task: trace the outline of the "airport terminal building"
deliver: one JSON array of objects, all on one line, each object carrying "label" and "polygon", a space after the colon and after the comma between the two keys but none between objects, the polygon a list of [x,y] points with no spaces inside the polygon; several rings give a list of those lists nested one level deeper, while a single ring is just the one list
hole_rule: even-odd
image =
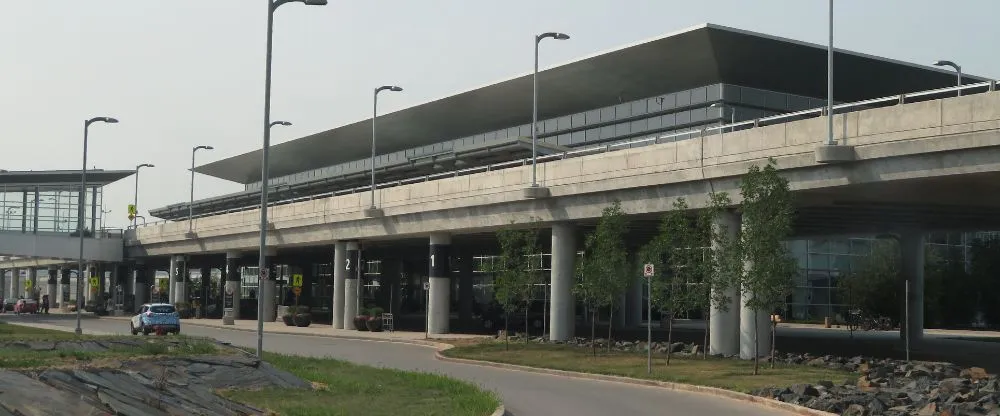
[{"label": "airport terminal building", "polygon": [[[826,102],[827,52],[826,47],[727,27],[705,24],[540,71],[538,75],[538,155],[553,158],[580,151],[607,152],[701,137],[714,127],[737,124],[726,132],[815,117]],[[373,169],[377,190],[531,164],[532,77],[531,73],[377,117],[376,153],[372,158],[372,120],[363,120],[271,147],[269,199],[274,208],[343,195],[368,193]],[[314,318],[350,328],[349,318],[371,304],[395,312],[400,327],[412,316],[414,327],[424,326],[424,315],[442,316],[434,294],[428,294],[427,283],[448,275],[444,329],[462,330],[486,326],[492,299],[489,263],[498,250],[491,229],[462,235],[431,235],[431,253],[451,260],[435,265],[428,257],[428,237],[386,235],[359,241],[339,241],[320,246],[287,244],[269,252],[270,273],[278,286],[273,290],[258,285],[257,252],[207,250],[182,256],[147,256],[139,243],[126,250],[143,267],[169,271],[174,279],[184,280],[192,273],[207,276],[217,268],[229,284],[239,285],[239,298],[273,297],[274,303],[285,304],[293,275],[304,275],[302,302],[312,307]],[[834,101],[845,103],[954,86],[956,75],[947,70],[837,49],[834,60]],[[836,314],[838,301],[832,288],[839,273],[849,272],[858,258],[870,252],[870,238],[794,240],[790,245],[802,271],[790,307],[792,317],[804,319]],[[191,207],[196,221],[251,212],[259,208],[261,157],[259,150],[196,167],[196,172],[244,184],[244,191],[195,201]],[[614,316],[627,326],[647,320],[644,305],[644,286],[636,283]],[[187,202],[150,210],[151,216],[180,223],[189,219]],[[642,245],[658,213],[637,213],[634,246]],[[335,266],[346,259],[359,259],[358,279],[347,278],[344,289]],[[552,270],[554,246],[537,255],[540,269]],[[226,297],[222,286],[199,294],[204,304]],[[554,293],[547,282],[537,296],[546,309]],[[184,300],[193,290],[171,288],[171,301]],[[257,308],[236,304],[239,316],[250,319]],[[982,78],[965,75],[965,83],[983,82]],[[536,325],[547,326],[544,313]],[[443,326],[432,317],[428,325]]]}]

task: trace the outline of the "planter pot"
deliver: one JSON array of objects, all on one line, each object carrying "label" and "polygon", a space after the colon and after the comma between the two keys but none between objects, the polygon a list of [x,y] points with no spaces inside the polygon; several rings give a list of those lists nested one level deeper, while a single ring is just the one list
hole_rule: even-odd
[{"label": "planter pot", "polygon": [[366,325],[368,316],[360,315],[355,317],[353,321],[355,328],[359,331],[367,331],[367,327]]},{"label": "planter pot", "polygon": [[374,332],[382,332],[382,323],[381,319],[373,318],[366,321],[365,325],[369,331]]},{"label": "planter pot", "polygon": [[308,327],[311,323],[311,314],[295,314],[292,319],[295,327]]},{"label": "planter pot", "polygon": [[293,316],[291,315],[282,315],[282,319],[283,323],[287,326],[295,326],[295,324],[293,321]]},{"label": "planter pot", "polygon": [[276,312],[277,316],[282,316],[282,317],[287,314],[289,315],[293,313],[294,312],[290,307],[281,305],[276,306]]}]

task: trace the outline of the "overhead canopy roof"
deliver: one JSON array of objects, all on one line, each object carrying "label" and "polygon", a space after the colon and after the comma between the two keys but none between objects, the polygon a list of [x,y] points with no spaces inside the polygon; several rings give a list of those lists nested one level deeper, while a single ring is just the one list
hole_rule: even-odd
[{"label": "overhead canopy roof", "polygon": [[[826,97],[827,49],[823,46],[710,24],[705,24],[541,71],[539,75],[539,117],[543,119],[589,110],[638,99],[718,83],[727,83],[813,97]],[[531,118],[532,76],[528,74],[391,113],[379,117],[379,150],[387,153],[528,123]],[[834,50],[834,98],[846,102],[951,86],[955,84],[955,74],[949,70],[919,65],[842,50]],[[277,177],[365,158],[370,155],[371,121],[367,119],[274,146],[270,150],[270,176]],[[260,181],[261,156],[258,150],[197,167],[197,172],[245,184]],[[966,76],[966,82],[982,82],[980,77]]]},{"label": "overhead canopy roof", "polygon": [[[34,191],[36,187],[43,187],[51,189],[57,189],[78,190],[82,179],[82,170],[24,171],[6,171],[0,170],[0,192]],[[87,169],[87,187],[101,187],[134,174],[135,170],[91,170]]]}]

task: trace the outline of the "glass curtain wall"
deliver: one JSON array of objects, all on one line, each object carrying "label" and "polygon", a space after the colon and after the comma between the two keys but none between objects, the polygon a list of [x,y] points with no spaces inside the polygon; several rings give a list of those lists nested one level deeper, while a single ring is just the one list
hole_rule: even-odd
[{"label": "glass curtain wall", "polygon": [[[40,232],[75,232],[78,226],[79,198],[79,189],[35,187],[31,190],[19,189],[15,191],[0,187],[0,230],[29,233]],[[102,206],[102,188],[94,187],[87,190],[84,208],[84,228],[89,231],[103,229]]]}]

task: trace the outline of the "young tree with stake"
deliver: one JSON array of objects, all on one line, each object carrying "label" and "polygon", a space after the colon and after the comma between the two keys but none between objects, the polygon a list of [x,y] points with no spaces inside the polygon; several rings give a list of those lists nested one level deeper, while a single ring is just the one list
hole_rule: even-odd
[{"label": "young tree with stake", "polygon": [[598,308],[609,307],[612,311],[609,321],[608,350],[610,351],[613,308],[620,295],[632,284],[630,269],[624,239],[627,229],[627,219],[619,201],[615,200],[612,205],[604,209],[596,229],[586,237],[584,254],[577,265],[578,282],[574,289],[575,295],[592,309],[592,344],[594,344],[594,355],[596,355],[596,321]]},{"label": "young tree with stake", "polygon": [[519,307],[523,306],[525,310],[525,342],[527,343],[528,315],[535,285],[542,280],[539,268],[531,262],[532,255],[538,253],[538,231],[534,228],[529,229],[504,229],[497,232],[497,237],[500,244],[500,254],[494,261],[489,268],[494,274],[494,296],[504,309],[505,315],[505,341],[509,350],[509,323],[511,313],[516,312]]}]

